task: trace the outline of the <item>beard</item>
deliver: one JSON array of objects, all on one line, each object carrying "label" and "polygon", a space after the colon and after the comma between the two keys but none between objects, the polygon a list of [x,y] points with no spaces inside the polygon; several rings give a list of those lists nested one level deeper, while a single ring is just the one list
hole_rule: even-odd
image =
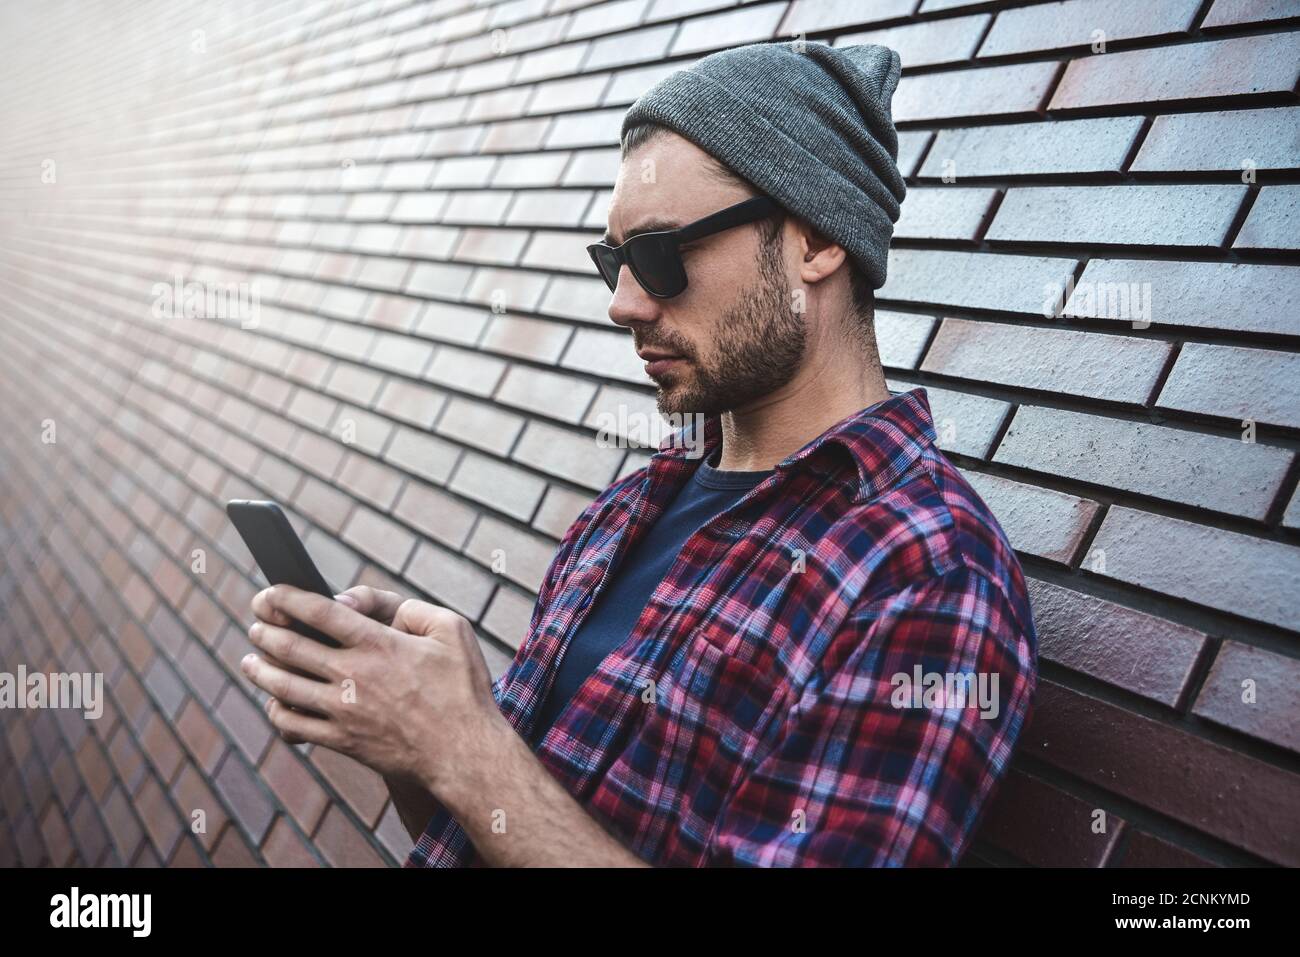
[{"label": "beard", "polygon": [[759,261],[758,282],[723,314],[708,361],[701,359],[687,342],[670,337],[637,343],[638,348],[651,344],[685,357],[683,372],[671,372],[658,379],[657,405],[661,414],[694,414],[715,415],[741,408],[787,384],[794,376],[806,348],[806,326],[802,315],[793,309],[788,281],[781,267],[778,244],[765,242]]}]

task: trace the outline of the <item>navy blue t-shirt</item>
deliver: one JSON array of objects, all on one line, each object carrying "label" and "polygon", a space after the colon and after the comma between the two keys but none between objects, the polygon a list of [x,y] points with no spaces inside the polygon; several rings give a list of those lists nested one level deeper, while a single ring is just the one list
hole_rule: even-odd
[{"label": "navy blue t-shirt", "polygon": [[593,608],[569,642],[551,688],[539,712],[533,735],[534,742],[540,742],[575,693],[607,655],[626,641],[658,583],[664,579],[687,540],[699,528],[769,476],[773,471],[720,471],[704,461],[641,541],[625,556]]}]

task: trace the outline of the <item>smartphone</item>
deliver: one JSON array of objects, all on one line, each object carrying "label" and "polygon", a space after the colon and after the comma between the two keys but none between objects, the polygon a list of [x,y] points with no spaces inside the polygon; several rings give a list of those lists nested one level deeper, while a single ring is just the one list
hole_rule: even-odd
[{"label": "smartphone", "polygon": [[[277,504],[269,501],[233,500],[227,503],[226,512],[270,584],[285,584],[332,599],[336,593],[330,588],[310,557],[287,517]],[[340,647],[340,642],[301,622],[290,622],[292,630],[332,647]]]}]

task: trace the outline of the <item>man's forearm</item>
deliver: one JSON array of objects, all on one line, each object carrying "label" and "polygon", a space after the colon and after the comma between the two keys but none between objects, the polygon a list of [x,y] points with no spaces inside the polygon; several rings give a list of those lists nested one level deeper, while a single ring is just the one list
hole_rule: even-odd
[{"label": "man's forearm", "polygon": [[465,830],[478,851],[491,866],[524,867],[534,866],[631,867],[648,866],[607,833],[547,771],[520,736],[504,722],[488,734],[472,767],[453,781],[431,786],[434,792]]}]

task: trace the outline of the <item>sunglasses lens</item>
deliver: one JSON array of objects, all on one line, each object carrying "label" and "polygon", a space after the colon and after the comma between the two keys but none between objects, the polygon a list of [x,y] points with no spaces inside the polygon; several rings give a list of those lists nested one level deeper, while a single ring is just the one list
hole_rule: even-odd
[{"label": "sunglasses lens", "polygon": [[646,234],[633,238],[628,244],[628,256],[631,267],[639,282],[652,294],[664,297],[678,295],[686,286],[686,278],[676,243],[668,237]]},{"label": "sunglasses lens", "polygon": [[602,277],[611,291],[615,291],[617,284],[617,279],[620,266],[614,253],[609,247],[600,244],[596,244],[588,247],[588,252]]}]

